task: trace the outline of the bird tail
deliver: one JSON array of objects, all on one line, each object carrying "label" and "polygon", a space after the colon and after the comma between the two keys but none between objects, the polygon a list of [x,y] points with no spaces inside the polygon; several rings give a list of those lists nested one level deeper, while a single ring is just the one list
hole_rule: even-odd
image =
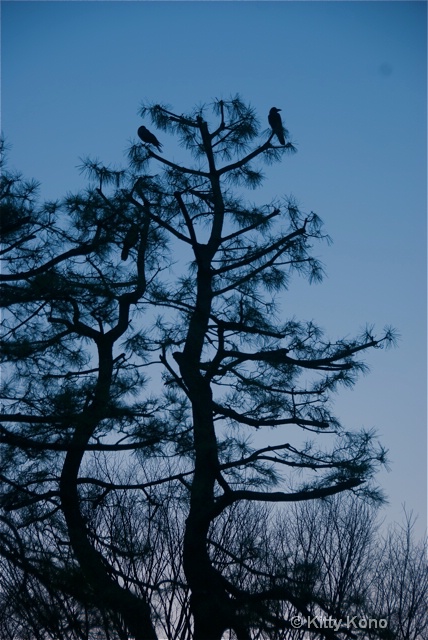
[{"label": "bird tail", "polygon": [[279,141],[281,145],[285,146],[285,139],[283,130],[278,130],[276,134]]}]

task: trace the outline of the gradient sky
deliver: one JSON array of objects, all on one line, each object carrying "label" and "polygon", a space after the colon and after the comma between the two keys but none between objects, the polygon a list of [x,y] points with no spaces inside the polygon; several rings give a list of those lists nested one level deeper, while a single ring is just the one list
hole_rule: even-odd
[{"label": "gradient sky", "polygon": [[[316,320],[332,339],[356,334],[367,323],[374,323],[379,331],[388,323],[402,334],[398,349],[371,352],[367,358],[371,373],[337,396],[336,411],[349,427],[376,427],[390,453],[390,472],[381,472],[377,478],[391,500],[385,512],[388,522],[402,519],[402,504],[419,516],[418,533],[426,527],[426,147],[426,2],[20,2],[2,2],[2,130],[12,147],[9,165],[42,182],[42,195],[51,200],[86,184],[76,169],[80,158],[89,155],[115,165],[125,163],[124,154],[141,122],[137,114],[142,99],[169,104],[180,114],[199,104],[238,93],[256,109],[264,128],[270,106],[281,107],[284,121],[299,152],[265,171],[267,178],[262,189],[249,195],[258,203],[270,201],[275,195],[294,194],[302,209],[319,213],[334,244],[316,246],[316,254],[324,264],[328,276],[321,285],[310,285],[296,278],[284,300],[284,315]],[[178,161],[183,152],[171,137],[159,132],[165,154]]]}]

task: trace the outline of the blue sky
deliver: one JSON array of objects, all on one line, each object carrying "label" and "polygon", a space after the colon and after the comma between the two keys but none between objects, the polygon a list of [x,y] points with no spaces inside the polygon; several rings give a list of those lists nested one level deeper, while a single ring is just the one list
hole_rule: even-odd
[{"label": "blue sky", "polygon": [[[367,359],[372,371],[351,390],[337,395],[336,411],[350,427],[376,427],[390,453],[391,471],[379,474],[379,481],[389,496],[388,520],[401,519],[401,504],[419,514],[419,532],[424,529],[426,522],[426,2],[28,2],[2,2],[2,129],[12,147],[9,163],[27,176],[40,180],[45,198],[57,198],[85,184],[76,167],[81,156],[90,155],[116,165],[125,162],[124,153],[142,120],[136,115],[142,99],[168,103],[180,114],[197,104],[238,93],[256,109],[264,128],[270,106],[282,107],[283,119],[299,152],[265,171],[267,179],[262,189],[249,195],[259,203],[284,194],[293,194],[303,209],[319,213],[335,243],[316,247],[317,256],[323,261],[328,276],[321,285],[311,286],[296,279],[283,302],[284,315],[316,320],[332,338],[356,334],[368,321],[381,330],[386,323],[395,326],[402,335],[398,350],[373,352]],[[159,132],[165,154],[178,161],[182,152],[173,139]]]}]

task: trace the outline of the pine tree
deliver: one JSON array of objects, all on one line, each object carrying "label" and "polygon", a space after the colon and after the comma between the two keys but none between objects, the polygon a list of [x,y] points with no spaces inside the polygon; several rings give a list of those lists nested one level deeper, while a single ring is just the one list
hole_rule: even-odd
[{"label": "pine tree", "polygon": [[[194,640],[220,640],[225,630],[233,631],[239,640],[248,640],[256,631],[285,628],[276,603],[289,601],[300,613],[306,613],[311,599],[273,574],[255,580],[242,555],[227,563],[218,560],[219,545],[225,553],[231,548],[235,517],[241,506],[320,499],[344,491],[362,492],[380,499],[371,479],[386,455],[372,433],[347,431],[331,411],[331,395],[340,385],[351,386],[365,365],[357,359],[359,352],[392,344],[395,334],[388,328],[379,338],[369,329],[354,339],[328,340],[314,323],[280,318],[281,304],[294,273],[314,281],[322,280],[322,267],[312,255],[313,243],[328,239],[315,212],[302,213],[294,199],[282,197],[260,207],[243,196],[244,189],[255,189],[263,182],[262,163],[269,165],[296,151],[292,143],[275,146],[272,131],[261,132],[254,110],[237,97],[180,115],[161,105],[142,105],[141,116],[150,118],[168,148],[168,135],[176,136],[191,158],[184,166],[138,142],[129,149],[129,167],[115,170],[89,158],[81,165],[91,181],[90,189],[57,202],[37,203],[35,186],[4,172],[1,187],[1,206],[17,214],[6,227],[1,293],[5,310],[2,344],[4,360],[1,481],[5,531],[20,531],[1,545],[8,560],[44,584],[55,576],[56,585],[83,607],[94,607],[117,627],[118,637],[156,638],[161,624],[173,638],[191,633]],[[54,532],[41,561],[36,538],[46,540],[46,521]],[[290,424],[310,433],[314,442],[293,441]],[[155,570],[160,545],[170,540],[169,560]],[[275,443],[260,446],[251,438],[273,430]],[[65,574],[80,576],[83,586],[80,597]],[[136,230],[125,262],[120,257],[131,229]],[[183,607],[176,626],[164,619]],[[163,386],[148,381],[157,379],[161,368]],[[58,540],[70,553],[58,554]],[[174,528],[164,524],[176,517]],[[137,512],[141,526],[133,526]]]},{"label": "pine tree", "polygon": [[[232,629],[240,640],[250,639],[250,629],[272,621],[269,602],[292,597],[296,606],[307,612],[306,604],[286,590],[270,586],[255,592],[247,590],[212,562],[210,551],[210,532],[219,516],[237,502],[284,502],[318,499],[346,490],[367,489],[375,468],[384,461],[385,452],[373,442],[372,433],[347,433],[330,411],[330,395],[340,384],[351,385],[364,365],[355,358],[360,351],[392,343],[394,334],[389,329],[377,339],[369,330],[355,339],[326,340],[314,322],[277,321],[276,300],[295,272],[317,282],[323,277],[320,263],[310,255],[313,242],[326,238],[317,214],[302,214],[292,198],[276,199],[263,207],[247,201],[234,187],[255,189],[264,178],[258,162],[273,163],[296,150],[290,141],[282,148],[272,146],[273,133],[259,144],[259,125],[253,110],[237,97],[229,101],[217,101],[211,106],[215,121],[210,125],[206,108],[199,108],[187,115],[177,115],[161,105],[143,105],[141,116],[149,115],[157,128],[175,135],[197,162],[189,168],[156,156],[157,166],[164,168],[160,190],[164,202],[152,219],[188,250],[192,262],[190,272],[174,287],[159,294],[164,304],[179,311],[181,332],[175,334],[174,344],[161,357],[170,376],[167,381],[185,394],[192,411],[194,473],[189,488],[190,505],[185,529],[183,549],[184,570],[190,590],[195,640],[219,640],[225,630]],[[298,426],[329,442],[327,447],[310,443],[303,446],[290,444],[288,425]],[[277,427],[278,443],[257,449],[248,444],[248,431]],[[153,154],[135,149],[130,154],[136,170],[148,164]],[[295,482],[281,483],[282,474],[298,469],[302,479],[299,487]]]}]

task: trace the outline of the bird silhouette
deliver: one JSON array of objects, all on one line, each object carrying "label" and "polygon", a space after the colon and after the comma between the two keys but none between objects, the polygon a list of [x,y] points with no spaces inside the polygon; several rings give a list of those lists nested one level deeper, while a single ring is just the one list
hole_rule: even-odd
[{"label": "bird silhouette", "polygon": [[143,142],[155,146],[161,153],[161,149],[162,145],[155,136],[155,135],[150,132],[145,126],[140,126],[138,129],[138,135]]},{"label": "bird silhouette", "polygon": [[277,137],[281,145],[285,145],[285,141],[283,128],[282,121],[281,117],[279,113],[280,109],[273,107],[269,111],[268,121],[271,127],[273,132]]},{"label": "bird silhouette", "polygon": [[126,234],[124,239],[123,246],[121,254],[121,259],[125,262],[128,258],[130,249],[131,249],[137,244],[139,236],[139,229],[137,223],[133,223],[129,229]]}]

